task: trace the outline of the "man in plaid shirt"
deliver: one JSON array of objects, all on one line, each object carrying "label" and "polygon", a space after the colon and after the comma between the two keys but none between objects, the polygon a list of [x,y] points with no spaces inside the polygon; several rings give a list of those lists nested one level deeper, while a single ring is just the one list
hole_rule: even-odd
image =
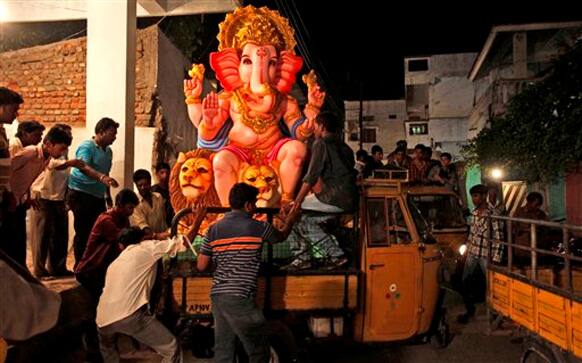
[{"label": "man in plaid shirt", "polygon": [[[489,254],[489,245],[488,241],[489,235],[495,241],[502,239],[502,230],[500,221],[488,218],[499,213],[487,203],[487,198],[488,188],[484,185],[480,184],[471,188],[470,191],[473,203],[476,206],[472,213],[472,221],[467,243],[467,255],[462,277],[463,285],[463,297],[467,312],[458,317],[459,323],[467,323],[469,319],[473,317],[475,313],[475,303],[478,296],[483,296],[483,292],[486,282],[486,265]],[[499,243],[492,243],[491,248],[491,258],[493,262],[501,262],[503,255],[503,246]]]},{"label": "man in plaid shirt", "polygon": [[410,163],[409,168],[409,180],[411,184],[418,183],[425,183],[429,180],[427,180],[429,172],[429,163],[425,159],[425,153],[426,147],[422,144],[416,144],[414,151],[414,157]]}]

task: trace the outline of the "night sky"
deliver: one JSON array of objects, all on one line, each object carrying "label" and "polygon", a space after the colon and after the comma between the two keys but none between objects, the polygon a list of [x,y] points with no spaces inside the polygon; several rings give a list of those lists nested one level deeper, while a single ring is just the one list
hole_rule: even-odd
[{"label": "night sky", "polygon": [[[516,1],[512,0],[466,1],[459,5],[451,2],[436,1],[429,3],[411,0],[398,2],[381,0],[327,0],[242,0],[243,5],[265,6],[278,10],[290,20],[296,31],[296,38],[304,45],[303,49],[298,46],[296,50],[306,61],[303,71],[314,68],[322,80],[325,88],[336,107],[330,104],[331,108],[339,111],[344,100],[358,100],[362,84],[364,99],[398,99],[404,97],[403,57],[462,52],[480,52],[493,25],[517,24],[521,23],[582,20],[582,10],[576,9],[576,1]],[[209,53],[217,48],[218,23],[224,20],[224,14],[192,15],[193,22],[185,22],[184,17],[152,18],[139,18],[138,23],[140,28],[160,22],[159,27],[195,62],[207,62]],[[10,24],[0,28],[0,51],[15,49],[57,41],[85,35],[86,21]],[[192,43],[201,43],[193,48]]]},{"label": "night sky", "polygon": [[[479,52],[483,46],[492,26],[497,25],[555,21],[582,20],[582,10],[575,10],[574,2],[562,4],[553,1],[538,5],[534,1],[517,3],[513,1],[498,2],[486,1],[465,1],[464,5],[440,1],[427,4],[418,1],[390,2],[381,0],[369,1],[347,1],[285,0],[255,1],[251,0],[244,3],[257,6],[266,5],[285,14],[291,9],[295,9],[304,25],[303,37],[311,53],[311,57],[318,63],[315,67],[319,74],[327,74],[326,81],[328,88],[333,88],[337,99],[359,99],[359,82],[363,82],[364,99],[394,99],[403,98],[403,57],[462,52]],[[390,10],[386,6],[400,8]]]}]

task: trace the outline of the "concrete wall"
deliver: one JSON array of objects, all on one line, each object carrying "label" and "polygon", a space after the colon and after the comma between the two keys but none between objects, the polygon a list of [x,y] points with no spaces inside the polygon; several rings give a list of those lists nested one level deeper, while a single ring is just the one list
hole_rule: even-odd
[{"label": "concrete wall", "polygon": [[[407,57],[404,60],[405,73],[404,71],[405,79],[405,85],[409,85],[426,84],[430,82],[432,76],[431,73],[431,57]],[[424,71],[409,71],[409,62],[418,60],[426,60],[428,63],[428,70]]]},{"label": "concrete wall", "polygon": [[477,56],[477,53],[456,53],[452,54],[431,55],[430,59],[430,71],[432,78],[437,77],[466,77],[474,62]]},{"label": "concrete wall", "polygon": [[474,97],[474,88],[472,82],[466,77],[461,77],[455,76],[453,77],[435,77],[429,91],[429,116],[431,120],[437,118],[468,117],[472,110]]},{"label": "concrete wall", "polygon": [[466,118],[450,118],[446,119],[431,119],[429,123],[429,131],[434,143],[440,143],[442,152],[449,152],[456,159],[460,158],[460,147],[466,143],[466,137],[468,129],[468,123]]},{"label": "concrete wall", "polygon": [[429,119],[444,118],[467,117],[471,111],[474,99],[474,88],[471,81],[467,79],[467,74],[471,68],[477,54],[475,53],[460,53],[456,54],[436,55],[430,56],[429,82],[430,86],[429,91]]},{"label": "concrete wall", "polygon": [[489,120],[491,100],[491,94],[489,93],[479,99],[479,102],[475,104],[467,122],[468,123],[467,132],[467,139],[471,139],[475,138],[478,134],[486,125]]},{"label": "concrete wall", "polygon": [[158,32],[158,55],[157,92],[162,116],[160,120],[159,130],[156,135],[156,158],[172,162],[175,158],[178,152],[188,151],[196,147],[196,130],[188,118],[187,107],[184,101],[183,86],[183,81],[187,76],[187,71],[190,66],[190,62],[171,42],[162,32]]},{"label": "concrete wall", "polygon": [[[374,116],[374,121],[364,121],[364,128],[376,128],[376,143],[364,143],[363,148],[369,151],[374,144],[378,144],[383,148],[385,152],[389,152],[393,150],[397,141],[405,138],[404,122],[406,115],[405,100],[371,100],[363,102],[363,116]],[[346,141],[354,151],[359,150],[359,141],[355,140],[350,140],[350,131],[358,134],[359,127],[358,123],[359,117],[359,101],[345,101],[344,104],[346,112],[346,130],[345,137]],[[390,115],[394,115],[397,117],[390,120]]]}]

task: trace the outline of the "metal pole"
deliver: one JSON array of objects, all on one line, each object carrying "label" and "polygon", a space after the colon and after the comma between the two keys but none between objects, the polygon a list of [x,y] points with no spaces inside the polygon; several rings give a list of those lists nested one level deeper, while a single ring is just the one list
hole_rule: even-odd
[{"label": "metal pole", "polygon": [[[269,312],[271,309],[272,282],[273,264],[273,247],[272,243],[267,243],[267,257],[268,265],[267,272],[265,276],[265,292],[264,305],[263,310]],[[268,212],[267,216],[267,220],[269,224],[273,224],[273,214]]]},{"label": "metal pole", "polygon": [[535,250],[537,247],[537,236],[536,229],[537,229],[535,224],[530,224],[530,247],[532,248],[531,253],[531,258],[532,276],[533,280],[537,281],[538,279],[537,262],[537,253]]},{"label": "metal pole", "polygon": [[512,227],[512,223],[510,220],[507,225],[507,232],[508,252],[508,270],[512,272],[513,258],[513,238]]},{"label": "metal pole", "polygon": [[363,83],[364,82],[360,81],[359,104],[359,149],[362,150],[363,148],[363,137],[364,133],[363,120]]},{"label": "metal pole", "polygon": [[564,259],[565,264],[564,267],[565,279],[564,284],[562,287],[566,289],[570,292],[572,292],[571,273],[571,266],[569,246],[569,231],[565,226],[563,229],[563,237]]}]

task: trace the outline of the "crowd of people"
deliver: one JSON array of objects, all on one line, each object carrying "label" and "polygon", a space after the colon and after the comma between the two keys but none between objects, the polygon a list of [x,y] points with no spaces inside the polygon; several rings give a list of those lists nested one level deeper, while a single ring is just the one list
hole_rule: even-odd
[{"label": "crowd of people", "polygon": [[[3,305],[0,336],[8,342],[24,341],[41,333],[48,334],[67,324],[65,311],[75,302],[43,287],[38,281],[74,275],[87,297],[86,302],[92,316],[84,332],[87,351],[86,362],[115,362],[119,360],[114,339],[119,332],[128,335],[159,352],[165,362],[179,362],[182,358],[179,344],[170,331],[157,320],[149,305],[153,286],[160,273],[158,261],[166,254],[172,255],[185,250],[192,236],[170,238],[169,228],[174,212],[169,202],[168,180],[171,166],[163,162],[155,167],[158,184],[152,186],[152,175],[144,168],[134,171],[133,180],[138,193],[128,188],[117,191],[114,203],[110,189],[120,185],[110,174],[112,163],[112,145],[115,141],[119,124],[109,117],[97,121],[92,139],[80,142],[71,159],[68,152],[73,140],[71,126],[58,123],[45,132],[43,125],[35,121],[20,120],[15,138],[9,138],[3,125],[14,122],[23,100],[19,93],[0,87],[0,234],[0,267],[2,271],[1,295],[10,297],[10,305]],[[353,151],[339,138],[340,122],[332,113],[322,113],[316,118],[311,158],[297,198],[283,209],[284,220],[274,225],[252,219],[258,192],[254,187],[241,183],[232,188],[229,198],[232,211],[209,229],[198,259],[198,266],[202,271],[212,263],[215,269],[212,296],[217,333],[217,361],[230,361],[234,351],[234,335],[240,338],[252,361],[266,361],[268,354],[264,332],[264,317],[254,301],[263,242],[284,241],[303,209],[333,214],[352,211],[357,203]],[[348,261],[336,240],[330,235],[324,258],[330,269],[340,267]],[[74,216],[74,271],[67,270],[68,238],[68,209]],[[25,349],[11,349],[12,361],[48,358]],[[27,237],[31,240],[32,271],[28,270],[26,262]],[[244,269],[244,273],[232,277],[233,263]],[[31,236],[27,236],[26,217],[30,210]],[[297,251],[291,268],[304,261]],[[326,232],[317,223],[315,233],[325,236]],[[16,288],[30,293],[14,294]],[[299,243],[298,251],[310,247]],[[222,243],[235,240],[233,247]],[[310,223],[309,217],[299,223]],[[233,281],[230,288],[224,281]],[[23,310],[16,314],[11,310]]]},{"label": "crowd of people", "polygon": [[438,154],[438,160],[432,158],[433,154],[432,148],[418,143],[414,148],[411,156],[409,155],[407,141],[401,140],[396,143],[396,148],[387,156],[385,162],[383,149],[379,145],[375,145],[371,148],[370,153],[363,149],[356,151],[356,168],[359,178],[367,178],[373,175],[375,170],[408,170],[408,180],[410,184],[427,184],[442,185],[458,193],[460,189],[459,180],[459,173],[463,170],[457,170],[456,164],[452,162],[452,157],[450,153],[445,152]]},{"label": "crowd of people", "polygon": [[[80,302],[44,288],[39,280],[74,275],[87,295],[86,303],[92,315],[86,329],[87,362],[118,362],[120,357],[115,344],[117,333],[128,335],[162,355],[164,362],[180,362],[182,355],[178,340],[156,317],[151,295],[160,274],[160,258],[185,250],[194,236],[191,229],[186,236],[170,238],[169,229],[174,213],[169,200],[170,165],[162,161],[154,168],[158,184],[152,185],[152,174],[142,168],[132,174],[137,193],[130,189],[118,190],[113,203],[110,190],[120,186],[109,174],[112,166],[112,149],[119,124],[110,118],[103,118],[96,123],[93,138],[81,142],[70,159],[68,151],[73,139],[71,126],[57,123],[49,129],[35,121],[20,121],[14,138],[9,138],[3,126],[13,122],[23,101],[20,95],[6,88],[0,88],[0,258],[2,307],[0,337],[10,342],[23,341],[66,325],[68,305]],[[235,337],[239,338],[252,363],[268,361],[269,352],[265,332],[265,319],[255,300],[263,242],[276,243],[287,239],[292,229],[318,241],[318,251],[304,238],[289,238],[293,261],[284,269],[301,270],[316,267],[335,269],[345,265],[349,258],[323,226],[327,220],[339,214],[353,212],[357,204],[356,179],[371,177],[376,170],[408,170],[409,183],[442,185],[460,194],[459,172],[448,152],[438,154],[438,160],[432,159],[432,149],[421,144],[415,146],[410,157],[406,141],[400,141],[384,161],[383,149],[376,144],[369,153],[359,149],[354,160],[353,151],[340,138],[341,122],[334,114],[323,112],[316,119],[311,155],[296,198],[282,209],[283,220],[273,225],[253,219],[258,193],[256,188],[243,183],[236,184],[230,192],[229,201],[232,211],[210,227],[204,238],[197,261],[199,271],[215,267],[211,295],[216,335],[215,361],[231,362],[235,348]],[[488,217],[506,213],[496,185],[476,185],[470,191],[474,208],[467,244],[467,256],[463,276],[466,311],[458,320],[464,323],[474,316],[479,286],[484,284],[485,262],[491,250],[494,263],[501,261],[505,253],[501,245],[488,246],[486,236],[490,234],[500,240],[505,232],[503,224]],[[514,216],[531,219],[548,219],[542,210],[543,196],[533,191]],[[68,208],[74,216],[74,270],[66,268],[68,249]],[[529,226],[518,224],[513,230],[515,242],[529,246]],[[33,361],[47,357],[24,349],[12,351],[14,361]],[[31,241],[32,271],[28,271],[26,260],[27,237]],[[516,264],[530,255],[518,249],[514,253]],[[27,236],[26,217],[29,211],[31,236]]]},{"label": "crowd of people", "polygon": [[[114,205],[109,188],[119,187],[118,182],[109,175],[112,164],[112,145],[116,138],[118,123],[108,117],[97,121],[93,138],[81,142],[75,151],[74,158],[69,158],[68,150],[73,139],[71,126],[57,123],[48,130],[37,121],[19,120],[17,131],[13,138],[8,137],[4,125],[14,121],[24,100],[19,94],[1,86],[0,91],[0,236],[0,267],[2,271],[2,304],[0,337],[8,341],[22,341],[48,331],[54,332],[68,322],[62,321],[73,302],[59,294],[42,287],[39,281],[61,277],[74,276],[87,294],[87,304],[93,315],[97,314],[97,325],[91,322],[86,330],[87,361],[102,362],[97,326],[103,321],[98,312],[109,266],[130,246],[145,240],[160,242],[155,248],[146,248],[152,261],[157,261],[164,253],[175,252],[184,241],[169,238],[169,227],[173,214],[169,200],[168,181],[170,166],[166,163],[161,163],[155,167],[159,183],[152,186],[150,172],[138,169],[134,174],[134,181],[140,197],[131,189],[123,189],[117,193]],[[74,270],[67,270],[68,240],[68,209],[74,215]],[[30,361],[35,354],[30,351],[14,349],[10,351],[14,361]],[[151,284],[139,284],[135,287],[142,296],[149,296]],[[26,261],[27,239],[32,252],[32,270],[28,269]],[[146,344],[155,342],[161,336],[159,331]],[[155,270],[155,266],[141,264],[138,268]],[[29,237],[26,228],[27,212],[30,220]],[[116,310],[115,318],[126,319]]]}]

